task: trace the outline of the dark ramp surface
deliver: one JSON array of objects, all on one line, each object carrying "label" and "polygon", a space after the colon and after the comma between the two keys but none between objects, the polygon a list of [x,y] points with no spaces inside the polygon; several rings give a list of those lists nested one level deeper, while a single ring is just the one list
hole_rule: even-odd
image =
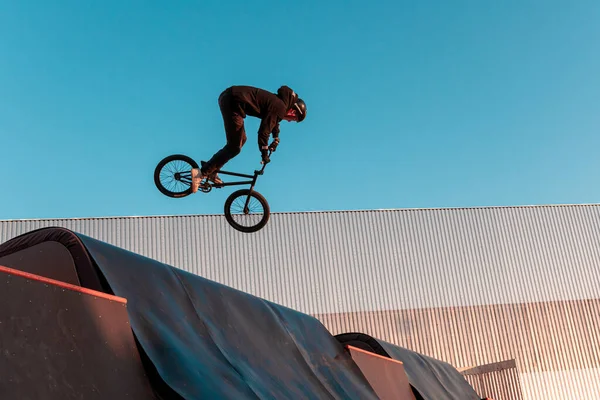
[{"label": "dark ramp surface", "polygon": [[343,345],[351,345],[387,357],[403,362],[405,370],[411,385],[417,391],[416,396],[420,395],[423,400],[481,400],[473,388],[458,370],[448,363],[392,344],[361,333],[346,333],[335,336]]},{"label": "dark ramp surface", "polygon": [[38,229],[16,237],[0,245],[0,265],[6,266],[60,281],[81,286],[89,289],[101,291],[108,291],[91,260],[88,253],[80,239],[71,231],[64,228],[53,227]]},{"label": "dark ramp surface", "polygon": [[[86,236],[70,232],[69,243],[80,242],[89,253],[90,264],[85,267],[84,258],[78,258],[77,269],[83,271],[97,267],[103,276],[90,280],[94,282],[106,282],[111,292],[128,300],[128,310],[132,328],[139,343],[165,383],[185,399],[377,399],[376,395],[364,376],[340,343],[313,317],[270,302]],[[64,236],[65,228],[45,228],[19,238],[14,243],[38,243],[42,236],[48,241],[54,234]],[[7,242],[0,251],[10,252],[11,243]]]},{"label": "dark ramp surface", "polygon": [[3,256],[0,252],[0,264],[10,268],[14,265],[22,266],[20,270],[34,274],[40,275],[66,283],[80,286],[80,282],[78,276],[72,256],[66,248],[60,243],[52,241],[40,243],[17,252]]},{"label": "dark ramp surface", "polygon": [[118,400],[157,399],[145,374],[128,320],[126,304],[122,299],[55,281],[0,266],[0,399],[13,400],[105,399]]}]

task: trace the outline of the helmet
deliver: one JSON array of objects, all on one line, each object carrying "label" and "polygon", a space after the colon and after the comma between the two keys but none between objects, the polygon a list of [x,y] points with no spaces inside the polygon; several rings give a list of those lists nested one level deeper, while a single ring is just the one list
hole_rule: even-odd
[{"label": "helmet", "polygon": [[297,117],[297,121],[300,122],[304,120],[306,116],[306,106],[305,102],[301,99],[297,98],[296,102],[293,104],[292,109],[296,110]]}]

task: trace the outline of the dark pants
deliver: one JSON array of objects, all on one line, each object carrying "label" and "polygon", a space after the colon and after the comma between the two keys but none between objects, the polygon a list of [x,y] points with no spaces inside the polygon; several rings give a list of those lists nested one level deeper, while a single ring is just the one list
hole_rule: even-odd
[{"label": "dark pants", "polygon": [[201,171],[204,175],[209,175],[215,171],[220,169],[229,161],[240,153],[242,148],[245,143],[247,138],[245,133],[244,120],[241,115],[235,111],[233,105],[234,99],[232,99],[229,89],[226,89],[219,97],[218,102],[221,112],[223,118],[226,137],[227,142],[225,146],[214,154],[210,160],[202,166]]}]

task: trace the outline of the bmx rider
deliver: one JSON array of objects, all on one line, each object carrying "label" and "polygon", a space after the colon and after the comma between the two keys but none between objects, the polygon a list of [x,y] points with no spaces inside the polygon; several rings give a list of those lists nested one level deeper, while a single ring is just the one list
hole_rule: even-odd
[{"label": "bmx rider", "polygon": [[[262,119],[258,131],[258,144],[262,162],[266,164],[270,162],[268,151],[275,151],[279,143],[280,124],[281,120],[301,122],[306,118],[306,105],[289,86],[281,86],[275,94],[263,89],[250,86],[231,86],[222,92],[218,99],[218,103],[222,114],[227,142],[224,147],[215,153],[210,160],[202,164],[201,168],[192,168],[192,192],[196,194],[201,181],[206,178],[216,184],[223,183],[216,172],[223,167],[226,163],[239,154],[247,139],[244,124],[244,120],[247,115]],[[269,146],[268,139],[272,133],[273,140]]]}]

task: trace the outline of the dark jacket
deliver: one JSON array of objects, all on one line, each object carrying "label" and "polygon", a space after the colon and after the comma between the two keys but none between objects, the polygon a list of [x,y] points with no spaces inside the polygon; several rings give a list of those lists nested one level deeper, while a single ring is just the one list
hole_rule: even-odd
[{"label": "dark jacket", "polygon": [[238,112],[244,119],[247,115],[262,119],[258,131],[258,148],[268,146],[269,135],[272,133],[274,138],[278,137],[280,131],[279,124],[287,112],[296,100],[297,96],[292,89],[286,86],[282,86],[278,89],[277,94],[272,93],[263,89],[249,86],[231,86],[230,91],[234,105],[232,111]]}]

